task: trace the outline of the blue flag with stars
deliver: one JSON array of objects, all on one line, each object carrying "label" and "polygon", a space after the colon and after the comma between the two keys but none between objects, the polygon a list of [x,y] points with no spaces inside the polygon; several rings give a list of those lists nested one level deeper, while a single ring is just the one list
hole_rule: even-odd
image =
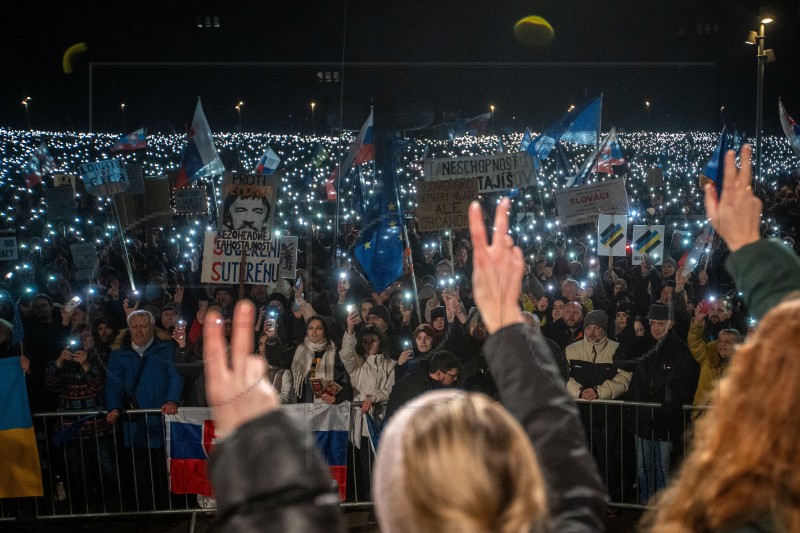
[{"label": "blue flag with stars", "polygon": [[398,146],[393,142],[392,155],[382,169],[382,175],[376,179],[376,187],[364,216],[360,234],[355,247],[355,256],[360,263],[364,274],[376,292],[380,293],[401,276],[403,272],[403,217],[396,186],[396,167],[394,153]]}]

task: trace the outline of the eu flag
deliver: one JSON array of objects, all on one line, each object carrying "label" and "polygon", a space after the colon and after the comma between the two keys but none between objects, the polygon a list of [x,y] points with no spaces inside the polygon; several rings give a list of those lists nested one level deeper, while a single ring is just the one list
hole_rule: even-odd
[{"label": "eu flag", "polygon": [[726,127],[724,127],[717,145],[709,160],[703,169],[700,174],[700,186],[702,187],[709,181],[715,185],[718,196],[722,193],[722,180],[724,169],[724,158],[729,146],[729,140]]},{"label": "eu flag", "polygon": [[394,153],[396,147],[393,142],[392,155],[382,169],[382,175],[376,179],[376,187],[364,216],[360,234],[355,246],[355,256],[362,266],[362,270],[376,292],[380,293],[401,276],[403,272],[403,250],[402,233],[403,217],[397,191],[396,178],[396,167]]}]

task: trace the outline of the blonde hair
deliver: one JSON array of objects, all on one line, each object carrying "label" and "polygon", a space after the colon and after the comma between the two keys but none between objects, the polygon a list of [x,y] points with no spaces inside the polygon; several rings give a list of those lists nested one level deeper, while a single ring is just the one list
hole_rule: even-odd
[{"label": "blonde hair", "polygon": [[693,447],[674,483],[658,498],[655,508],[646,515],[642,525],[655,531],[686,532],[733,529],[770,514],[778,531],[800,531],[800,472],[797,468],[797,459],[800,454],[800,421],[797,416],[800,403],[800,299],[779,305],[764,317],[752,339],[739,347],[728,368],[727,374],[715,389],[712,401],[713,408],[698,421]]},{"label": "blonde hair", "polygon": [[498,402],[478,393],[435,391],[417,398],[401,410],[389,425],[382,438],[376,465],[375,483],[376,507],[382,531],[390,533],[428,531],[470,533],[487,532],[518,533],[543,523],[547,512],[544,481],[531,443],[520,425]]}]

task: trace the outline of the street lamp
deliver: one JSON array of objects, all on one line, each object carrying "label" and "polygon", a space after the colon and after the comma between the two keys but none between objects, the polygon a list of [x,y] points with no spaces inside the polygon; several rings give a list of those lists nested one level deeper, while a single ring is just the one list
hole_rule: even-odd
[{"label": "street lamp", "polygon": [[773,50],[764,48],[765,36],[765,25],[773,22],[773,17],[766,15],[762,15],[760,23],[759,32],[750,31],[746,43],[753,45],[757,45],[757,91],[756,114],[756,155],[755,174],[757,181],[761,181],[761,166],[763,107],[763,91],[764,69],[766,63],[774,61],[775,57]]},{"label": "street lamp", "polygon": [[240,133],[241,132],[243,131],[242,122],[242,108],[244,105],[243,101],[239,101],[235,108],[238,112],[239,126]]},{"label": "street lamp", "polygon": [[124,102],[120,104],[123,128],[123,134],[127,133],[126,123],[125,118],[125,108],[126,106]]},{"label": "street lamp", "polygon": [[720,108],[720,130],[725,124],[725,108],[726,107],[722,106]]},{"label": "street lamp", "polygon": [[494,105],[490,105],[490,134],[493,132],[494,128],[493,119],[494,115],[495,107]]},{"label": "street lamp", "polygon": [[27,126],[28,130],[31,130],[31,127],[29,113],[29,102],[33,99],[29,96],[27,96],[22,102],[22,104],[25,108],[27,122]]},{"label": "street lamp", "polygon": [[647,130],[649,133],[650,129],[650,103],[649,101],[645,101],[646,112],[647,122]]},{"label": "street lamp", "polygon": [[314,138],[316,136],[315,123],[315,112],[316,102],[312,101],[311,100],[310,107],[311,105],[312,117],[312,126],[313,134]]}]

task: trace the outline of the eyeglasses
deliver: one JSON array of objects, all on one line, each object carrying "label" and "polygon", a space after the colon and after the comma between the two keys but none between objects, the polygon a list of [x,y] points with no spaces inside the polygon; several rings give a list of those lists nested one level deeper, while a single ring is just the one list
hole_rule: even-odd
[{"label": "eyeglasses", "polygon": [[454,374],[448,373],[450,372],[446,372],[444,373],[449,376],[454,379],[452,380],[457,380],[459,376],[459,374],[458,373]]}]

